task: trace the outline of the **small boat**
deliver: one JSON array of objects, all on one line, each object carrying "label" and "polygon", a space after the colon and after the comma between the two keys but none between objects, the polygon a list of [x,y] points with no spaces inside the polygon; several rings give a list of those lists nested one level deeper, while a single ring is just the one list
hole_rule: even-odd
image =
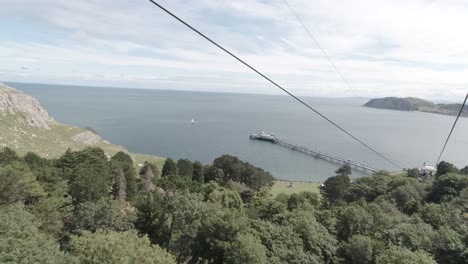
[{"label": "small boat", "polygon": [[195,124],[195,121],[192,117],[191,122],[191,124]]}]

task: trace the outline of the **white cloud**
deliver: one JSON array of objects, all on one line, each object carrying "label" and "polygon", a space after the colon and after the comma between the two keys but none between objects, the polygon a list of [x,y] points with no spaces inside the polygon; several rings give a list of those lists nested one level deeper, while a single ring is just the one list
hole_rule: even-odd
[{"label": "white cloud", "polygon": [[[349,90],[301,27],[281,0],[270,1],[256,0],[170,0],[160,0],[161,3],[280,83],[303,95],[337,96],[416,96],[441,99],[457,99],[465,93],[468,73],[468,35],[464,34],[468,19],[468,7],[463,0],[418,0],[408,1],[358,0],[352,1],[288,0],[354,88]],[[3,0],[2,5],[7,7],[0,10],[0,22],[11,26],[11,32],[0,34],[0,68],[5,69],[1,79],[39,81],[89,83],[106,85],[110,82],[117,86],[159,87],[166,85],[179,89],[193,89],[277,93],[274,89],[238,63],[224,54],[146,1],[102,0],[66,1],[40,0]],[[44,32],[43,37],[33,37],[36,31]],[[24,66],[28,68],[28,77],[19,68]],[[22,35],[32,36],[25,39]]]}]

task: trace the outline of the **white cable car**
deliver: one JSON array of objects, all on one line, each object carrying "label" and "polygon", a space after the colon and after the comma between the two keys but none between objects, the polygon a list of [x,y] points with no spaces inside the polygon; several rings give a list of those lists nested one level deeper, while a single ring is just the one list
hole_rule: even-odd
[{"label": "white cable car", "polygon": [[431,166],[426,162],[425,161],[419,169],[420,174],[424,177],[428,177],[433,176],[435,175],[437,170],[436,169],[435,167]]}]

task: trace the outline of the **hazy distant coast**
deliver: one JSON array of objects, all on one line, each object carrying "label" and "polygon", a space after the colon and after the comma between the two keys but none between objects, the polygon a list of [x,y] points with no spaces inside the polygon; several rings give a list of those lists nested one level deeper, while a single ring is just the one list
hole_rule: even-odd
[{"label": "hazy distant coast", "polygon": [[[404,98],[392,97],[387,97],[381,98],[372,99],[362,106],[368,107],[384,109],[398,110],[403,111],[416,111],[447,115],[457,115],[460,109],[461,104],[436,104],[432,102],[425,100],[417,98],[411,97]],[[461,116],[468,117],[468,107],[465,105]]]}]

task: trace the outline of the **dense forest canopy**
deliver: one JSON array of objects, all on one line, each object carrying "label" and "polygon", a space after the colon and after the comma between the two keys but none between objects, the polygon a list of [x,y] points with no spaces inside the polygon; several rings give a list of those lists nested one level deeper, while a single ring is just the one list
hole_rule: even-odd
[{"label": "dense forest canopy", "polygon": [[20,157],[13,150],[6,148],[0,151],[0,263],[361,263],[468,263],[468,167],[460,169],[445,161],[438,164],[438,173],[432,178],[421,177],[417,170],[412,169],[398,174],[381,171],[372,176],[351,180],[349,166],[343,166],[324,182],[319,194],[312,192],[272,195],[270,189],[275,179],[270,173],[232,156],[224,155],[205,165],[197,161],[167,159],[162,169],[149,162],[135,169],[132,159],[122,151],[109,158],[100,148],[90,148],[79,151],[68,150],[59,159],[45,159],[33,153]]}]

